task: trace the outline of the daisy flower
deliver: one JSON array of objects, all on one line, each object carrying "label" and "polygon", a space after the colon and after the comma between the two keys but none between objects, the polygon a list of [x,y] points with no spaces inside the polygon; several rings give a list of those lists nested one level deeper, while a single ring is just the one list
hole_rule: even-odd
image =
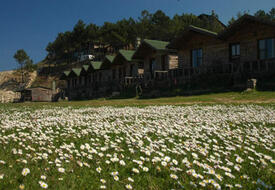
[{"label": "daisy flower", "polygon": [[49,188],[48,187],[48,186],[45,182],[41,181],[39,181],[40,186],[45,189]]},{"label": "daisy flower", "polygon": [[96,171],[99,173],[101,173],[102,170],[101,167],[97,167],[99,168],[96,168]]},{"label": "daisy flower", "polygon": [[178,178],[178,176],[174,174],[170,174],[170,177],[173,179],[177,180]]},{"label": "daisy flower", "polygon": [[132,188],[133,187],[129,184],[128,184],[124,187],[127,187],[125,188],[131,190]]},{"label": "daisy flower", "polygon": [[64,173],[65,171],[65,169],[63,168],[58,168],[58,170],[60,173]]},{"label": "daisy flower", "polygon": [[25,176],[29,174],[30,172],[31,171],[27,168],[24,168],[22,171],[22,175]]},{"label": "daisy flower", "polygon": [[131,170],[135,173],[139,173],[139,170],[135,168],[134,168]]},{"label": "daisy flower", "polygon": [[114,176],[114,180],[117,181],[119,180],[119,177],[118,176]]}]

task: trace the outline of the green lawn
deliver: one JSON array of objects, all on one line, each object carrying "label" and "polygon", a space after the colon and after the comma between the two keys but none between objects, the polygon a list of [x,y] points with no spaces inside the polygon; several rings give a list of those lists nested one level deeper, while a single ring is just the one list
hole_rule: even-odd
[{"label": "green lawn", "polygon": [[[35,103],[31,102],[15,104],[12,104],[13,107],[22,106],[30,106],[39,107],[43,105],[60,106],[71,106],[75,107],[92,106],[136,106],[159,105],[177,105],[200,104],[244,104],[248,103],[261,104],[275,104],[275,92],[267,92],[252,91],[248,92],[238,92],[216,93],[202,95],[186,96],[167,97],[150,99],[140,99],[136,98],[122,99],[104,99],[104,98],[92,100],[74,101],[65,101],[50,103],[37,102]],[[10,105],[9,103],[4,106]]]}]

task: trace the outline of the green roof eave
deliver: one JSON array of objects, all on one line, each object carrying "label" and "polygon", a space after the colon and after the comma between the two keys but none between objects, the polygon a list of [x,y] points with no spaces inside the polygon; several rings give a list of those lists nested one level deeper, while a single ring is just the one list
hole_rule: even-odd
[{"label": "green roof eave", "polygon": [[69,76],[70,72],[71,71],[64,71],[63,73],[66,77]]},{"label": "green roof eave", "polygon": [[64,71],[60,77],[60,80],[66,80],[64,79],[68,78],[69,75],[71,71]]},{"label": "green roof eave", "polygon": [[89,67],[89,65],[83,65],[82,68],[86,71],[88,71]]},{"label": "green roof eave", "polygon": [[184,30],[182,34],[173,40],[172,41],[172,42],[167,45],[167,48],[174,49],[179,49],[183,46],[186,41],[186,39],[190,38],[189,35],[190,30],[191,32],[200,33],[198,34],[209,36],[213,38],[218,39],[218,33],[210,31],[209,30],[198,27],[191,25]]},{"label": "green roof eave", "polygon": [[155,40],[144,39],[144,42],[156,50],[166,50],[166,46],[170,43],[168,42],[163,41]]},{"label": "green roof eave", "polygon": [[214,36],[218,36],[218,33],[212,31],[202,28],[191,25],[189,26],[189,30],[191,30],[206,34]]},{"label": "green roof eave", "polygon": [[132,58],[135,52],[136,51],[130,50],[119,50],[119,53],[128,61],[132,61]]},{"label": "green roof eave", "polygon": [[93,61],[92,63],[91,61],[92,68],[93,66],[94,70],[98,70],[101,69],[102,63],[102,62],[97,61]]},{"label": "green roof eave", "polygon": [[76,74],[76,76],[80,76],[81,72],[82,69],[80,68],[74,68],[73,67],[72,72]]},{"label": "green roof eave", "polygon": [[116,56],[108,55],[107,54],[106,59],[112,63],[114,61],[115,57]]}]

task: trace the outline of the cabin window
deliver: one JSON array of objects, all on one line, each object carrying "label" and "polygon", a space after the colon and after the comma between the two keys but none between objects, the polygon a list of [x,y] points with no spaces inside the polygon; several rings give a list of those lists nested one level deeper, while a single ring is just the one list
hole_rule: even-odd
[{"label": "cabin window", "polygon": [[103,80],[102,79],[102,73],[100,71],[99,76],[99,81]]},{"label": "cabin window", "polygon": [[165,70],[166,56],[167,55],[162,55],[161,58],[161,65],[163,72]]},{"label": "cabin window", "polygon": [[86,76],[88,77],[88,84],[92,83],[91,82],[91,76],[90,75]]},{"label": "cabin window", "polygon": [[138,64],[138,68],[141,69],[145,68],[144,67],[144,62],[139,62]]},{"label": "cabin window", "polygon": [[85,83],[84,81],[84,83],[85,87],[88,83],[88,77],[86,75],[84,78]]},{"label": "cabin window", "polygon": [[116,70],[114,68],[112,71],[112,78],[115,79],[116,79]]},{"label": "cabin window", "polygon": [[150,60],[150,68],[151,78],[155,77],[154,76],[154,74],[156,63],[156,62],[154,58]]},{"label": "cabin window", "polygon": [[270,38],[270,39],[259,40],[258,44],[259,56],[260,59],[266,59],[275,58],[275,40],[274,38]]},{"label": "cabin window", "polygon": [[237,44],[231,44],[230,47],[230,58],[231,60],[236,59],[238,59],[240,56],[240,44],[239,43]]},{"label": "cabin window", "polygon": [[130,76],[134,76],[134,72],[133,74],[134,69],[134,65],[132,63],[130,66]]},{"label": "cabin window", "polygon": [[123,78],[122,77],[122,70],[123,69],[119,68],[119,79]]},{"label": "cabin window", "polygon": [[202,65],[203,57],[203,53],[202,49],[194,49],[194,51],[193,49],[191,53],[192,55],[192,62],[191,62],[193,67],[200,67],[198,66]]},{"label": "cabin window", "polygon": [[126,69],[127,68],[123,67],[123,77],[127,76],[126,75]]},{"label": "cabin window", "polygon": [[73,85],[74,89],[77,85],[77,79],[74,79],[74,87]]},{"label": "cabin window", "polygon": [[81,80],[81,85],[84,85],[85,83],[85,79],[82,75]]}]

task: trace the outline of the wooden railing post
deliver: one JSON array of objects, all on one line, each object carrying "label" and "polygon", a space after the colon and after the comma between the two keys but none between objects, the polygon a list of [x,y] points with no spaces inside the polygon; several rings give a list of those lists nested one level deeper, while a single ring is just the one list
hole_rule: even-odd
[{"label": "wooden railing post", "polygon": [[268,66],[269,66],[267,61],[265,61],[265,64],[266,72],[270,71],[269,70]]}]

